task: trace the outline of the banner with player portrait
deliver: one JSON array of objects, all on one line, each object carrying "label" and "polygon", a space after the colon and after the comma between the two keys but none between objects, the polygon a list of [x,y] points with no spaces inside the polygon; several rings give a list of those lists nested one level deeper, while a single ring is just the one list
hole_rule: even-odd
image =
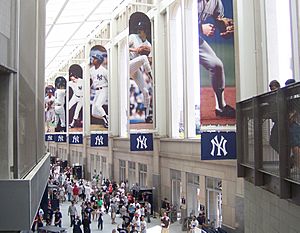
[{"label": "banner with player portrait", "polygon": [[68,122],[69,132],[83,132],[83,108],[84,94],[83,96],[84,91],[83,89],[84,87],[83,70],[81,66],[77,64],[72,64],[69,68],[69,77],[68,88],[69,92],[68,101]]},{"label": "banner with player portrait", "polygon": [[201,125],[235,125],[235,108],[236,98],[235,73],[234,37],[233,6],[232,0],[216,0],[214,1],[198,0],[198,19],[199,41],[200,84],[200,119]]},{"label": "banner with player portrait", "polygon": [[129,53],[129,75],[130,79],[129,83],[129,107],[130,105],[129,117],[130,129],[138,130],[147,129],[153,129],[154,127],[153,119],[154,119],[153,113],[154,75],[152,69],[153,57],[151,33],[151,22],[147,15],[141,12],[135,12],[130,16],[129,23],[129,35],[128,39]]},{"label": "banner with player portrait", "polygon": [[45,132],[46,134],[50,134],[56,132],[66,132],[66,90],[67,82],[65,78],[61,76],[60,76],[55,79],[54,85],[50,84],[45,87],[45,97],[44,101],[45,105]]},{"label": "banner with player portrait", "polygon": [[91,48],[90,53],[89,69],[90,73],[90,132],[107,132],[109,126],[108,103],[109,78],[107,51],[102,45],[96,45]]}]

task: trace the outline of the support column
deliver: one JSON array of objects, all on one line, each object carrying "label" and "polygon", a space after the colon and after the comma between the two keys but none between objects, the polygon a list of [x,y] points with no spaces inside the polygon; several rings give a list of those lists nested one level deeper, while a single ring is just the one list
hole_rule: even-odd
[{"label": "support column", "polygon": [[160,150],[160,138],[158,137],[154,137],[154,142],[153,140],[154,145],[153,158],[153,171],[152,178],[153,198],[153,205],[152,207],[154,212],[159,212],[159,209],[161,205],[161,182],[159,154]]}]

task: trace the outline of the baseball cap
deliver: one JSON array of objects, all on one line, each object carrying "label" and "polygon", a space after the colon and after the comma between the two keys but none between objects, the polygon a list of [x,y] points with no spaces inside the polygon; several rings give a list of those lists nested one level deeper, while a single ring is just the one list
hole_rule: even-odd
[{"label": "baseball cap", "polygon": [[138,22],[138,23],[136,27],[136,30],[145,30],[146,26],[146,24],[142,21]]},{"label": "baseball cap", "polygon": [[292,84],[296,82],[295,79],[289,79],[287,80],[286,80],[285,84],[286,86]]}]

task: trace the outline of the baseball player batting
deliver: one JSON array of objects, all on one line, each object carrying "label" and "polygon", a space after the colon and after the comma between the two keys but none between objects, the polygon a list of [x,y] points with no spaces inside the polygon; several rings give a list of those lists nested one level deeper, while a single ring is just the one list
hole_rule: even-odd
[{"label": "baseball player batting", "polygon": [[150,103],[151,99],[147,85],[143,76],[143,72],[148,76],[151,81],[153,80],[152,75],[152,71],[150,63],[152,59],[151,48],[151,43],[147,40],[147,36],[145,32],[145,26],[146,26],[144,22],[138,22],[136,29],[137,34],[129,34],[129,55],[130,59],[129,64],[129,68],[130,78],[135,81],[138,86],[144,97],[145,115],[145,123],[153,123],[152,117],[150,114]]},{"label": "baseball player batting", "polygon": [[60,123],[61,131],[65,131],[66,123],[65,105],[66,89],[66,81],[64,77],[58,77],[55,82],[56,88],[57,88],[55,92],[55,102],[54,100],[55,108],[55,128],[59,127],[58,126],[59,121]]},{"label": "baseball player batting", "polygon": [[70,66],[69,71],[69,87],[73,90],[73,94],[70,100],[69,101],[69,111],[75,104],[76,106],[74,113],[72,122],[69,125],[70,128],[74,128],[76,126],[80,127],[80,122],[79,115],[83,105],[83,88],[82,69],[79,65],[75,64]]},{"label": "baseball player batting", "polygon": [[44,100],[45,106],[45,121],[46,119],[47,132],[50,132],[50,125],[51,123],[55,122],[55,108],[54,104],[55,98],[53,95],[53,91],[52,89],[48,89],[47,92],[47,94]]},{"label": "baseball player batting", "polygon": [[[211,79],[212,87],[214,91],[216,100],[216,105],[215,112],[216,116],[222,117],[235,118],[235,109],[232,107],[226,104],[224,96],[225,82],[225,76],[223,63],[217,56],[209,44],[203,39],[203,35],[210,37],[214,36],[216,27],[217,26],[219,27],[221,32],[220,35],[224,37],[229,35],[234,32],[233,20],[224,17],[224,8],[221,0],[198,0],[198,15],[200,36],[199,41],[199,55],[200,63],[208,72]],[[216,25],[209,23],[204,23],[208,17],[212,17],[215,19]]]},{"label": "baseball player batting", "polygon": [[92,105],[91,115],[96,118],[98,119],[102,119],[104,123],[103,124],[104,128],[108,128],[108,116],[105,111],[103,107],[103,105],[107,104],[108,100],[108,71],[106,67],[107,59],[107,53],[101,51],[97,49],[93,50],[91,50],[90,55],[90,61],[91,65],[90,70],[90,76],[92,84],[91,88],[94,89],[94,95],[95,95],[93,100]]}]

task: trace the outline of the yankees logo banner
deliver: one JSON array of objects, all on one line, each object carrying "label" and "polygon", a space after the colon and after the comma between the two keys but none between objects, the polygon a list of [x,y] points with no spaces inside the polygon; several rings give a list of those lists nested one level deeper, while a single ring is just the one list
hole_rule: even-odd
[{"label": "yankees logo banner", "polygon": [[236,159],[236,133],[234,132],[203,132],[205,133],[201,133],[201,160],[219,160],[232,159]]},{"label": "yankees logo banner", "polygon": [[66,142],[66,134],[56,134],[55,137],[55,142],[61,143],[59,142],[63,143]]},{"label": "yankees logo banner", "polygon": [[90,49],[89,60],[90,84],[90,130],[93,132],[99,132],[97,131],[107,132],[109,127],[108,104],[109,77],[108,66],[107,50],[103,46],[99,45],[95,45]]},{"label": "yankees logo banner", "polygon": [[108,145],[108,134],[91,134],[91,138],[89,139],[91,139],[90,143],[91,147],[107,147]]},{"label": "yankees logo banner", "polygon": [[54,142],[55,140],[55,135],[53,134],[45,134],[45,141],[49,141],[47,142],[52,141]]},{"label": "yankees logo banner", "polygon": [[69,134],[69,144],[83,144],[83,135],[81,134]]},{"label": "yankees logo banner", "polygon": [[153,134],[149,133],[145,134],[130,134],[130,150],[133,151],[153,151]]}]

